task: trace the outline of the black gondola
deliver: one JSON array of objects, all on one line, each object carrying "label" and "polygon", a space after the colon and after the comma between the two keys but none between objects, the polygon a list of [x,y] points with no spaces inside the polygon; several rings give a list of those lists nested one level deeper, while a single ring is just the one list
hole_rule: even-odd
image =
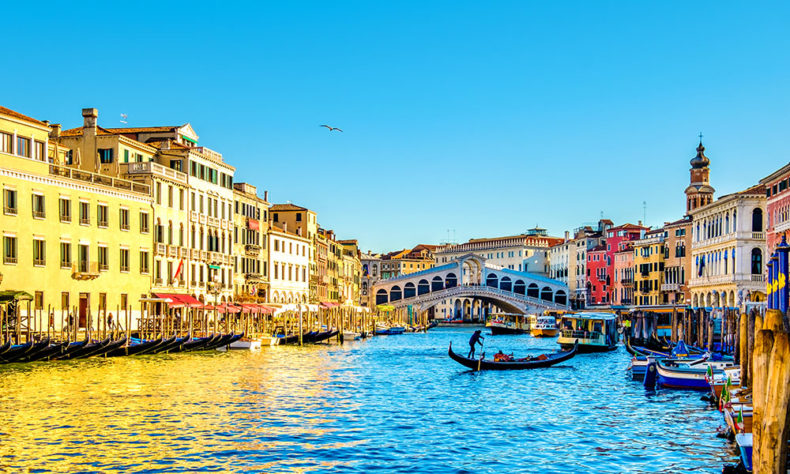
[{"label": "black gondola", "polygon": [[111,337],[107,337],[107,338],[101,341],[88,345],[85,350],[77,354],[70,357],[72,359],[80,359],[90,357],[94,355],[100,354],[104,353],[116,343],[120,346],[126,340],[124,339],[117,341],[112,341]]},{"label": "black gondola", "polygon": [[0,347],[0,360],[4,354],[10,350],[12,344],[11,343],[10,339],[9,339],[1,346]]},{"label": "black gondola", "polygon": [[159,344],[162,342],[162,338],[154,340],[145,341],[138,343],[119,347],[107,353],[108,358],[109,357],[132,355],[135,355],[143,351]]},{"label": "black gondola", "polygon": [[0,358],[0,362],[5,363],[9,363],[14,361],[28,353],[32,349],[33,345],[33,341],[31,341],[24,344],[11,346],[9,350]]},{"label": "black gondola", "polygon": [[28,349],[24,351],[20,351],[16,352],[13,356],[8,356],[2,357],[6,363],[20,362],[25,361],[25,359],[29,357],[33,357],[40,352],[44,351],[49,345],[50,338],[48,337],[43,340],[39,342],[32,344]]},{"label": "black gondola", "polygon": [[104,340],[99,342],[90,342],[80,347],[73,350],[70,350],[61,355],[56,358],[58,360],[75,359],[82,358],[86,354],[91,354],[95,351],[100,350],[105,346],[110,343],[111,339],[110,336]]},{"label": "black gondola", "polygon": [[188,352],[202,350],[207,346],[215,342],[222,335],[215,334],[206,337],[194,338],[190,341],[186,342],[182,345],[182,352]]},{"label": "black gondola", "polygon": [[336,336],[340,333],[336,330],[329,330],[331,331],[327,331],[319,333],[315,336],[315,338],[310,342],[316,343],[324,341]]},{"label": "black gondola", "polygon": [[234,334],[230,333],[229,334],[221,335],[219,339],[213,343],[205,346],[204,350],[211,350],[220,347],[228,345],[230,340],[233,338]]},{"label": "black gondola", "polygon": [[51,359],[54,360],[62,359],[69,354],[74,352],[80,350],[89,343],[89,339],[84,339],[86,340],[72,342],[67,345],[60,354],[55,355],[51,356]]},{"label": "black gondola", "polygon": [[41,360],[45,360],[63,353],[65,351],[69,344],[66,340],[65,342],[55,343],[50,345],[43,350],[36,353],[36,354],[25,357],[23,361],[27,362],[31,362]]},{"label": "black gondola", "polygon": [[510,362],[495,362],[490,360],[476,359],[471,359],[460,355],[453,352],[451,342],[448,351],[450,358],[470,369],[474,371],[487,370],[514,370],[529,369],[549,367],[570,359],[575,356],[578,348],[578,340],[574,345],[572,349],[547,355],[545,359],[535,358],[528,360],[518,360]]},{"label": "black gondola", "polygon": [[146,351],[145,354],[155,354],[165,352],[170,348],[178,344],[179,343],[177,335],[172,337],[164,340],[161,344],[149,351]]}]

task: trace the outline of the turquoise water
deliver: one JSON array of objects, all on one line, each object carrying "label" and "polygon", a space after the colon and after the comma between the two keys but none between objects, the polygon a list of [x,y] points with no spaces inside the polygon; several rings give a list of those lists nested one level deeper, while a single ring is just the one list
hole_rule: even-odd
[{"label": "turquoise water", "polygon": [[[329,346],[263,348],[259,353],[244,352],[166,355],[0,366],[0,399],[5,415],[0,434],[0,471],[104,472],[111,471],[168,472],[492,472],[720,472],[723,463],[736,461],[736,452],[728,442],[714,436],[722,422],[719,413],[700,400],[700,393],[664,391],[649,393],[626,376],[629,355],[622,349],[608,354],[582,354],[553,368],[526,371],[473,373],[447,358],[447,344],[452,340],[458,351],[466,351],[471,329],[436,329],[426,334],[409,334]],[[486,352],[540,353],[557,350],[553,339],[534,339],[528,336],[486,336]]]}]

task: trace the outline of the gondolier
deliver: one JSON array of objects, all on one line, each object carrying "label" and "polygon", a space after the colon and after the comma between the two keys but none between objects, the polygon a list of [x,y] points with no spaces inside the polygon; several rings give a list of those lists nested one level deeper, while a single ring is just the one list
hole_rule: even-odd
[{"label": "gondolier", "polygon": [[475,357],[475,345],[479,343],[483,347],[481,340],[485,340],[484,339],[481,334],[481,330],[476,330],[471,337],[469,341],[470,349],[468,357],[470,359]]}]

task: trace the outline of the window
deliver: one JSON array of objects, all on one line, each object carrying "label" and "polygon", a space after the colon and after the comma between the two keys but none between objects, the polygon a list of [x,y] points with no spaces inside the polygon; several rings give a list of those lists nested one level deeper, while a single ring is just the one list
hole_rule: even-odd
[{"label": "window", "polygon": [[156,202],[161,205],[162,201],[162,194],[161,183],[157,182],[155,187],[156,197]]},{"label": "window", "polygon": [[32,214],[34,218],[44,219],[45,215],[45,206],[44,195],[34,194],[32,197]]},{"label": "window", "polygon": [[3,196],[4,194],[4,214],[9,215],[17,215],[17,195],[16,190],[8,189],[4,189]]},{"label": "window", "polygon": [[761,208],[755,208],[752,213],[752,232],[762,232],[763,228],[763,213]]},{"label": "window", "polygon": [[87,202],[80,201],[79,208],[79,217],[81,225],[90,225],[90,220],[89,203]]},{"label": "window", "polygon": [[70,300],[70,296],[69,292],[62,292],[61,295],[61,309],[64,310],[69,310]]},{"label": "window", "polygon": [[179,208],[180,210],[184,210],[184,199],[185,193],[183,189],[180,189],[179,192]]},{"label": "window", "polygon": [[44,296],[42,291],[35,291],[34,296],[34,303],[35,309],[39,310],[43,309],[43,306]]},{"label": "window", "polygon": [[301,213],[297,213],[296,216],[296,220],[297,222],[301,222],[302,220],[302,215]]},{"label": "window", "polygon": [[13,137],[11,134],[0,132],[0,152],[11,154],[12,152],[12,141]]},{"label": "window", "polygon": [[143,155],[140,153],[136,153],[135,156],[135,161],[138,162],[143,162]]},{"label": "window", "polygon": [[66,198],[59,198],[59,214],[60,222],[67,223],[71,223],[71,203],[70,199]]},{"label": "window", "polygon": [[124,150],[124,163],[128,163],[129,161],[130,154],[129,150]]},{"label": "window", "polygon": [[71,244],[68,242],[60,242],[60,268],[70,268],[72,264],[71,249]]},{"label": "window", "polygon": [[104,228],[108,227],[108,209],[106,205],[100,204],[97,207],[97,222],[98,226]]},{"label": "window", "polygon": [[124,208],[121,208],[119,214],[119,221],[120,229],[126,231],[130,230],[129,229],[129,210]]},{"label": "window", "polygon": [[751,253],[751,275],[758,275],[762,274],[762,251],[758,248],[754,248]]},{"label": "window", "polygon": [[143,233],[149,233],[149,216],[147,212],[141,212],[140,215],[140,232]]},{"label": "window", "polygon": [[106,271],[109,269],[108,258],[108,254],[107,247],[103,246],[98,246],[98,255],[99,271]]},{"label": "window", "polygon": [[34,266],[43,266],[46,264],[45,257],[45,241],[40,239],[33,239],[33,262]]},{"label": "window", "polygon": [[148,251],[140,251],[140,273],[144,274],[148,274],[149,272],[149,255]]},{"label": "window", "polygon": [[182,161],[180,160],[170,160],[170,168],[178,171],[182,171]]},{"label": "window", "polygon": [[17,264],[17,246],[16,237],[10,236],[4,236],[4,256],[3,260],[4,264]]},{"label": "window", "polygon": [[19,136],[17,138],[17,155],[30,158],[31,154],[30,143],[30,139]]},{"label": "window", "polygon": [[127,249],[122,249],[124,248],[120,249],[120,271],[123,272],[129,272],[129,250]]},{"label": "window", "polygon": [[113,162],[113,149],[98,149],[98,153],[100,161],[100,163],[105,164],[109,164]]},{"label": "window", "polygon": [[34,159],[41,161],[46,161],[45,144],[39,141],[34,141]]},{"label": "window", "polygon": [[89,269],[89,249],[88,245],[80,244],[78,250],[79,254],[78,256],[79,272],[83,273],[87,273]]},{"label": "window", "polygon": [[128,294],[121,294],[120,297],[120,306],[124,311],[128,311]]},{"label": "window", "polygon": [[168,185],[168,206],[172,208],[173,207],[174,199],[174,194],[172,185]]}]

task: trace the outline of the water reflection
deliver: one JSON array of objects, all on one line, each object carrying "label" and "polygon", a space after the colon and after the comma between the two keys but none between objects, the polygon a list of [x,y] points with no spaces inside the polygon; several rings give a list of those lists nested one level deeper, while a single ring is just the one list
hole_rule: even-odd
[{"label": "water reflection", "polygon": [[[625,377],[626,353],[580,355],[562,365],[542,370],[507,373],[471,373],[446,357],[448,340],[463,344],[469,333],[453,328],[422,335],[386,337],[343,346],[268,348],[259,353],[180,354],[11,366],[0,369],[0,401],[7,414],[0,438],[3,448],[2,469],[16,472],[31,468],[41,472],[133,470],[151,472],[313,472],[333,469],[360,472],[373,470],[439,472],[604,472],[711,471],[734,457],[726,442],[714,437],[721,418],[693,393],[669,392],[648,393]],[[554,351],[553,341],[520,337],[487,338],[487,351]]]}]

